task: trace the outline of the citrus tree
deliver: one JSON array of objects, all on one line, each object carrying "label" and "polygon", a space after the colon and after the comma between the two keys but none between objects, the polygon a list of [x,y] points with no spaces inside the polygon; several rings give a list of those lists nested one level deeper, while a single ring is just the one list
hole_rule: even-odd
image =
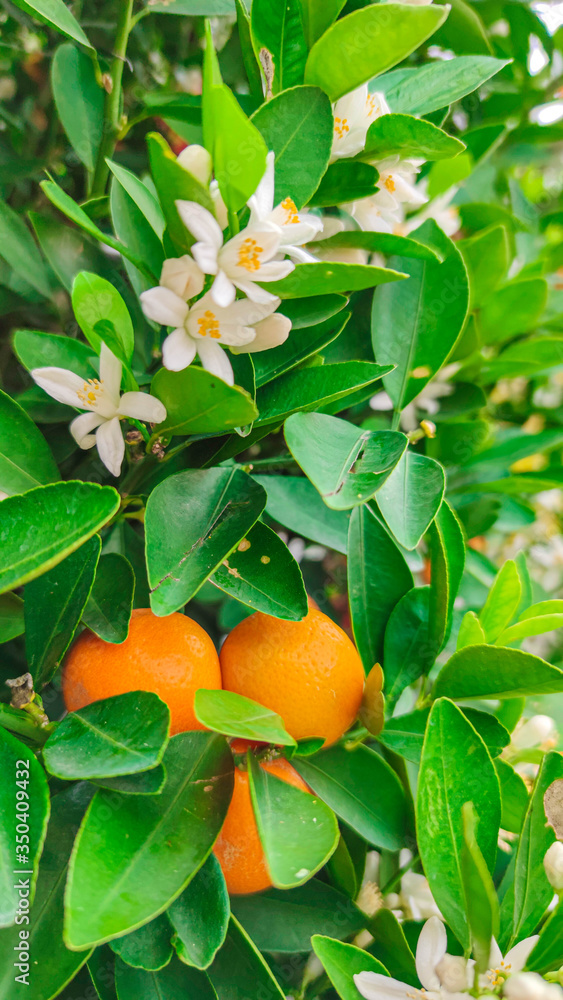
[{"label": "citrus tree", "polygon": [[563,762],[556,731],[563,724],[560,579],[563,406],[562,201],[558,150],[563,40],[555,8],[522,2],[380,3],[355,0],[159,0],[2,0],[0,56],[0,305],[5,331],[0,362],[0,1000],[315,1000],[463,1000],[464,996],[534,1000],[563,998]]}]

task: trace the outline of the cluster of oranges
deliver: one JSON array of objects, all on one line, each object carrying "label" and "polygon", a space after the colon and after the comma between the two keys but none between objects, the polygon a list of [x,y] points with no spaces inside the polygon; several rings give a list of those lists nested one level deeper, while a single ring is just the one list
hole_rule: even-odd
[{"label": "cluster of oranges", "polygon": [[[356,648],[343,630],[313,606],[301,622],[286,621],[258,612],[243,620],[227,637],[218,655],[210,637],[197,623],[179,612],[161,619],[149,609],[133,610],[128,638],[120,646],[105,642],[86,629],[71,647],[63,672],[63,694],[67,709],[72,712],[100,699],[135,690],[153,691],[170,706],[172,734],[203,728],[194,714],[194,699],[197,689],[224,689],[248,697],[280,715],[288,733],[296,740],[321,736],[327,745],[335,742],[354,722],[361,704],[364,685],[364,670]],[[233,796],[215,850],[232,895],[259,891],[271,885],[253,813],[247,771],[236,766]],[[308,788],[286,759],[279,757],[260,763],[264,769],[306,792]],[[231,746],[235,754],[244,752],[249,745],[239,739]]]}]

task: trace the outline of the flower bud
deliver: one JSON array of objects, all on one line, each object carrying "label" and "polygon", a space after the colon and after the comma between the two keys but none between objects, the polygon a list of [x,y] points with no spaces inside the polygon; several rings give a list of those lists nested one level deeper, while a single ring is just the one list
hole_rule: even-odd
[{"label": "flower bud", "polygon": [[556,841],[549,848],[544,857],[544,866],[547,877],[550,884],[557,894],[563,893],[563,843]]},{"label": "flower bud", "polygon": [[204,277],[198,266],[190,255],[186,254],[179,258],[169,258],[165,260],[161,272],[160,285],[175,293],[178,297],[185,301],[201,292],[204,285]]},{"label": "flower bud", "polygon": [[538,974],[531,972],[524,972],[511,976],[507,981],[504,987],[504,997],[508,1000],[563,1000],[563,992],[559,986],[548,983]]},{"label": "flower bud", "polygon": [[181,166],[192,174],[198,181],[205,186],[209,184],[211,173],[211,157],[208,151],[203,147],[197,144],[190,144],[178,155],[177,161]]},{"label": "flower bud", "polygon": [[535,715],[523,723],[512,736],[512,747],[521,750],[532,748],[543,744],[554,737],[556,730],[555,722],[552,718],[546,715]]},{"label": "flower bud", "polygon": [[439,978],[441,985],[449,992],[459,992],[467,989],[468,984],[467,975],[467,961],[462,957],[445,954],[436,967],[436,972]]}]

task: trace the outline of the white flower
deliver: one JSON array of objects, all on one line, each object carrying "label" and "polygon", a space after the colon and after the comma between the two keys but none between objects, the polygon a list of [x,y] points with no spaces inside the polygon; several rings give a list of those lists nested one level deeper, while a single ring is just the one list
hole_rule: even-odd
[{"label": "white flower", "polygon": [[563,893],[563,843],[556,841],[549,848],[544,857],[544,866],[547,877],[550,884],[556,893]]},{"label": "white flower", "polygon": [[546,715],[536,715],[525,721],[521,720],[511,738],[511,748],[518,750],[524,750],[539,747],[543,749],[549,749],[555,746],[557,741],[557,730],[555,722],[552,718]]},{"label": "white flower", "polygon": [[226,307],[234,302],[237,288],[255,302],[263,304],[272,302],[275,297],[255,282],[268,282],[283,279],[295,268],[292,262],[274,259],[280,250],[281,238],[279,227],[266,223],[248,227],[224,244],[222,231],[217,221],[209,211],[195,202],[178,200],[176,205],[183,222],[197,240],[192,249],[193,255],[202,272],[216,276],[210,293],[218,306]]},{"label": "white flower", "polygon": [[177,156],[177,162],[185,169],[189,172],[204,186],[208,186],[211,178],[212,162],[210,154],[205,148],[200,145],[194,143],[185,147]]},{"label": "white flower", "polygon": [[400,205],[395,209],[390,209],[379,201],[379,193],[357,201],[344,207],[348,210],[363,231],[375,232],[394,233],[402,226],[404,214]]},{"label": "white flower", "polygon": [[378,973],[364,972],[354,975],[353,979],[358,990],[366,1000],[466,1000],[468,985],[468,964],[462,957],[447,955],[447,937],[444,924],[434,915],[424,925],[419,937],[416,953],[416,971],[424,989],[420,990],[397,980]]},{"label": "white flower", "polygon": [[88,411],[73,419],[69,430],[80,448],[87,449],[96,446],[102,462],[114,476],[119,476],[125,448],[120,426],[120,418],[127,417],[151,423],[160,423],[166,418],[166,410],[163,404],[155,397],[139,391],[120,394],[122,364],[103,342],[100,357],[100,379],[85,379],[70,371],[56,367],[32,369],[31,374],[37,384],[59,402]]},{"label": "white flower", "polygon": [[383,94],[378,92],[368,93],[368,84],[365,84],[340,99],[333,105],[334,127],[332,154],[332,161],[341,157],[352,157],[364,149],[368,128],[373,121],[390,111]]},{"label": "white flower", "polygon": [[401,881],[400,893],[393,893],[388,895],[385,900],[387,907],[401,912],[402,919],[410,919],[418,921],[426,920],[433,916],[441,916],[439,909],[432,895],[428,881],[424,875],[413,872],[406,872]]},{"label": "white flower", "polygon": [[264,223],[278,228],[281,236],[279,251],[301,261],[315,261],[314,257],[301,248],[303,244],[315,239],[323,228],[323,220],[309,212],[300,213],[292,199],[288,196],[274,208],[274,198],[275,182],[274,165],[275,153],[268,152],[266,170],[255,192],[247,202],[251,211],[249,225],[251,229]]},{"label": "white flower", "polygon": [[[457,187],[452,187],[447,191],[429,202],[422,211],[411,217],[404,223],[404,234],[407,235],[418,227],[429,218],[433,219],[449,238],[461,229],[461,219],[458,209],[450,203],[457,192]],[[425,193],[427,184],[423,180],[416,188]]]},{"label": "white flower", "polygon": [[161,271],[160,286],[165,287],[185,301],[198,295],[202,292],[205,279],[203,273],[190,255],[186,254],[179,258],[170,258],[165,260]]},{"label": "white flower", "polygon": [[503,956],[495,939],[492,940],[489,961],[489,972],[479,976],[481,989],[501,987],[507,977],[521,972],[525,965],[539,938],[538,934],[524,939],[517,944]]},{"label": "white flower", "polygon": [[511,976],[506,983],[504,989],[504,996],[509,1000],[563,1000],[563,990],[556,984],[547,982],[538,974],[531,972],[527,972]]},{"label": "white flower", "polygon": [[407,160],[400,160],[399,155],[394,155],[376,164],[379,173],[378,194],[375,196],[381,206],[391,211],[395,211],[400,204],[404,204],[419,207],[425,203],[428,199],[420,187],[415,186],[415,181],[421,161]]},{"label": "white flower", "polygon": [[144,313],[149,319],[175,329],[163,343],[163,363],[168,370],[179,371],[191,364],[197,352],[204,368],[230,384],[234,384],[234,376],[230,361],[222,345],[228,346],[238,353],[265,350],[277,346],[286,340],[291,326],[290,320],[274,311],[281,301],[273,296],[267,304],[256,303],[248,299],[238,299],[225,308],[217,306],[210,291],[190,306],[168,287],[158,286],[141,293],[140,299]]}]

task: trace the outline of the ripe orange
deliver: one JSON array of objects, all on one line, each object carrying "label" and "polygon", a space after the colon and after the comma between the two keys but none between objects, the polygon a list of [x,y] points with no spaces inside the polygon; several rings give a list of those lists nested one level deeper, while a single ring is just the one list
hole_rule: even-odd
[{"label": "ripe orange", "polygon": [[[235,778],[233,794],[221,832],[214,848],[214,852],[222,868],[229,893],[235,895],[255,893],[268,888],[272,885],[259,836],[250,795],[248,773],[237,767],[234,774]],[[283,757],[269,762],[259,762],[262,768],[284,781],[303,791],[309,791],[308,787],[290,764]],[[235,751],[240,753],[243,747],[238,746]]]},{"label": "ripe orange", "polygon": [[121,645],[103,641],[88,629],[84,631],[70,649],[63,671],[62,688],[65,705],[71,712],[98,700],[130,691],[143,690],[154,692],[168,704],[171,714],[171,734],[204,728],[197,720],[194,710],[194,695],[199,688],[221,689],[219,658],[211,639],[197,623],[181,613],[174,613],[166,617],[158,617],[149,609],[135,609],[132,613],[128,638]]},{"label": "ripe orange", "polygon": [[305,618],[298,622],[286,621],[258,612],[245,619],[235,627],[225,641],[220,652],[221,669],[224,689],[249,697],[280,715],[288,732],[296,739],[311,737],[323,737],[327,745],[338,739],[354,721],[360,708],[364,683],[364,670],[357,650],[344,631],[322,612],[311,608]]}]

